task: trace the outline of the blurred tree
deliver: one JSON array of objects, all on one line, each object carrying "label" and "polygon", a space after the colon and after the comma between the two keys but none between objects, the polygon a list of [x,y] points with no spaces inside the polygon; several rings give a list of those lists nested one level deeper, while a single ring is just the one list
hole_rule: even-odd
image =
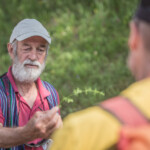
[{"label": "blurred tree", "polygon": [[78,0],[29,0],[31,1],[23,0],[0,0],[0,58],[1,62],[0,69],[0,74],[6,72],[11,62],[7,53],[7,44],[13,28],[21,19],[28,18],[34,18],[43,23],[50,33],[52,38],[52,42],[47,60],[47,65],[42,77],[45,80],[49,81],[57,88],[60,95],[60,100],[69,95],[77,88],[83,89],[88,88],[97,89],[105,93],[105,97],[100,97],[89,95],[84,96],[82,95],[75,97],[74,103],[68,104],[66,103],[62,104],[62,115],[64,116],[69,113],[95,104],[109,97],[116,95],[129,84],[133,81],[133,80],[126,66],[126,60],[124,59],[127,55],[127,51],[128,24],[132,16],[132,13],[136,8],[138,0],[132,0],[132,2],[128,0]]}]

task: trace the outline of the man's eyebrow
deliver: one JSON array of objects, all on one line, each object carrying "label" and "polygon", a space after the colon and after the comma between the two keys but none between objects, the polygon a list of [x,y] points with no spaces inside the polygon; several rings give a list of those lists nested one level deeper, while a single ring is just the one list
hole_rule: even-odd
[{"label": "man's eyebrow", "polygon": [[42,44],[39,46],[45,48],[47,46],[44,44]]},{"label": "man's eyebrow", "polygon": [[25,43],[23,43],[23,46],[31,46],[29,44]]}]

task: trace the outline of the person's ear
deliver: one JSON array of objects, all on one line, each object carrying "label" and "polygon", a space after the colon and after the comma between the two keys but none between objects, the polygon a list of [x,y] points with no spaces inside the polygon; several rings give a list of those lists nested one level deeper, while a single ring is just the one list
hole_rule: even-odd
[{"label": "person's ear", "polygon": [[8,52],[12,60],[14,59],[14,55],[13,48],[11,43],[8,43],[7,46]]},{"label": "person's ear", "polygon": [[130,25],[130,33],[128,43],[130,50],[137,50],[138,47],[140,43],[140,36],[137,28],[134,22],[131,22]]}]

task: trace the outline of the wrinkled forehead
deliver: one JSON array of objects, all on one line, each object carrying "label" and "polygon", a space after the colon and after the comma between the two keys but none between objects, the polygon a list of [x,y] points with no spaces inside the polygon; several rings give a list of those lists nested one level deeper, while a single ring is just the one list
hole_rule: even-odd
[{"label": "wrinkled forehead", "polygon": [[39,43],[48,44],[48,42],[43,38],[39,36],[35,36],[31,37],[21,41],[19,42],[25,43],[30,42],[35,43]]},{"label": "wrinkled forehead", "polygon": [[18,41],[18,46],[38,46],[47,47],[49,45],[47,41],[43,38],[39,36],[33,36],[35,37],[31,37],[21,41]]}]

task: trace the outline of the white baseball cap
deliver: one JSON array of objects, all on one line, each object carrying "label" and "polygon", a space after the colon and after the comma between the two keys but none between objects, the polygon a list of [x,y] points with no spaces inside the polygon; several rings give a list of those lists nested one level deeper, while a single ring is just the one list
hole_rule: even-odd
[{"label": "white baseball cap", "polygon": [[12,43],[15,39],[19,41],[21,41],[30,37],[35,36],[39,36],[45,39],[49,44],[51,43],[51,39],[49,34],[47,30],[45,28],[40,22],[35,19],[25,19],[21,21],[14,27],[14,28],[10,37],[10,43]]}]

